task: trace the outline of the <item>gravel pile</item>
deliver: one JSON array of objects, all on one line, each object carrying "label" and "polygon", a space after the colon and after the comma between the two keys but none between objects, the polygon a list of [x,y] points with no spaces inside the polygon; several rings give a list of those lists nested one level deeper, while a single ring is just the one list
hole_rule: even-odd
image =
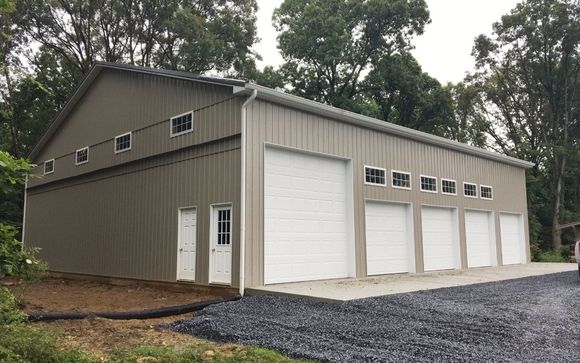
[{"label": "gravel pile", "polygon": [[214,340],[255,345],[272,348],[298,358],[307,358],[325,361],[369,362],[408,361],[459,361],[580,362],[580,282],[576,272],[561,273],[507,281],[363,299],[338,304],[313,302],[300,299],[265,296],[250,297],[234,302],[210,306],[191,319],[179,321],[171,325],[172,330]]}]

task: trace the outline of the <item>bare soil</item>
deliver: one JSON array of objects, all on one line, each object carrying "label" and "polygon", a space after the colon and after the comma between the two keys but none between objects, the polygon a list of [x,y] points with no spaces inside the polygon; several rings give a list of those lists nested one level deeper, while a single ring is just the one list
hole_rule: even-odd
[{"label": "bare soil", "polygon": [[[13,286],[9,287],[20,300],[25,311],[76,311],[89,312],[141,310],[185,304],[217,298],[219,294],[208,293],[207,290],[180,292],[141,285],[119,286],[90,281],[49,278],[40,282],[26,286]],[[192,344],[205,344],[203,340],[188,335],[160,329],[159,325],[191,317],[192,313],[178,316],[143,320],[112,320],[95,317],[79,320],[66,320],[32,323],[36,326],[53,330],[58,337],[59,343],[68,348],[79,348],[97,356],[105,356],[114,351],[144,345],[166,346],[178,350]],[[241,345],[231,344],[221,344],[213,347],[225,353],[241,349]]]}]

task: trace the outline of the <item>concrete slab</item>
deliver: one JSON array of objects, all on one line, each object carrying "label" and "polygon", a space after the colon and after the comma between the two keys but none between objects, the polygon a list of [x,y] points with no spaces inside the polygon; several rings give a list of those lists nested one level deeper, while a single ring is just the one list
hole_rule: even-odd
[{"label": "concrete slab", "polygon": [[354,278],[304,282],[269,285],[256,288],[249,288],[244,291],[248,295],[287,295],[307,298],[318,301],[339,302],[370,297],[449,287],[468,285],[472,284],[506,280],[569,271],[578,270],[577,264],[571,263],[531,263],[531,264],[481,268],[462,270],[445,271],[414,274],[388,275],[355,279]]}]

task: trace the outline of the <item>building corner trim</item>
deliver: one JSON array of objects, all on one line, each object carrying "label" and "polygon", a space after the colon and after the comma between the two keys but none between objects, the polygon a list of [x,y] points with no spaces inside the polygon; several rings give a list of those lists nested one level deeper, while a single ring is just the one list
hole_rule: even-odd
[{"label": "building corner trim", "polygon": [[239,293],[242,297],[244,295],[245,281],[245,217],[246,212],[245,207],[245,203],[246,167],[246,140],[247,132],[246,134],[247,116],[247,107],[256,99],[258,91],[254,89],[251,94],[242,105],[241,112],[241,170],[240,172],[241,176],[240,213],[240,244],[239,253],[240,257],[239,266]]}]

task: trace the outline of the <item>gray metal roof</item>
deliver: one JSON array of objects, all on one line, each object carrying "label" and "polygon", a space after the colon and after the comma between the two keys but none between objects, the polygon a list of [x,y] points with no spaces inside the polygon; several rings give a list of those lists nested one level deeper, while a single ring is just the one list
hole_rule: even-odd
[{"label": "gray metal roof", "polygon": [[85,78],[77,88],[70,99],[53,121],[44,135],[29,155],[29,159],[34,159],[42,149],[60,125],[100,72],[104,69],[115,69],[181,79],[232,87],[234,92],[241,95],[250,93],[256,90],[258,98],[284,105],[356,125],[430,144],[500,162],[524,168],[533,167],[533,163],[479,148],[448,139],[387,122],[358,114],[316,102],[241,80],[198,75],[189,72],[157,69],[132,65],[103,62],[96,62]]}]

